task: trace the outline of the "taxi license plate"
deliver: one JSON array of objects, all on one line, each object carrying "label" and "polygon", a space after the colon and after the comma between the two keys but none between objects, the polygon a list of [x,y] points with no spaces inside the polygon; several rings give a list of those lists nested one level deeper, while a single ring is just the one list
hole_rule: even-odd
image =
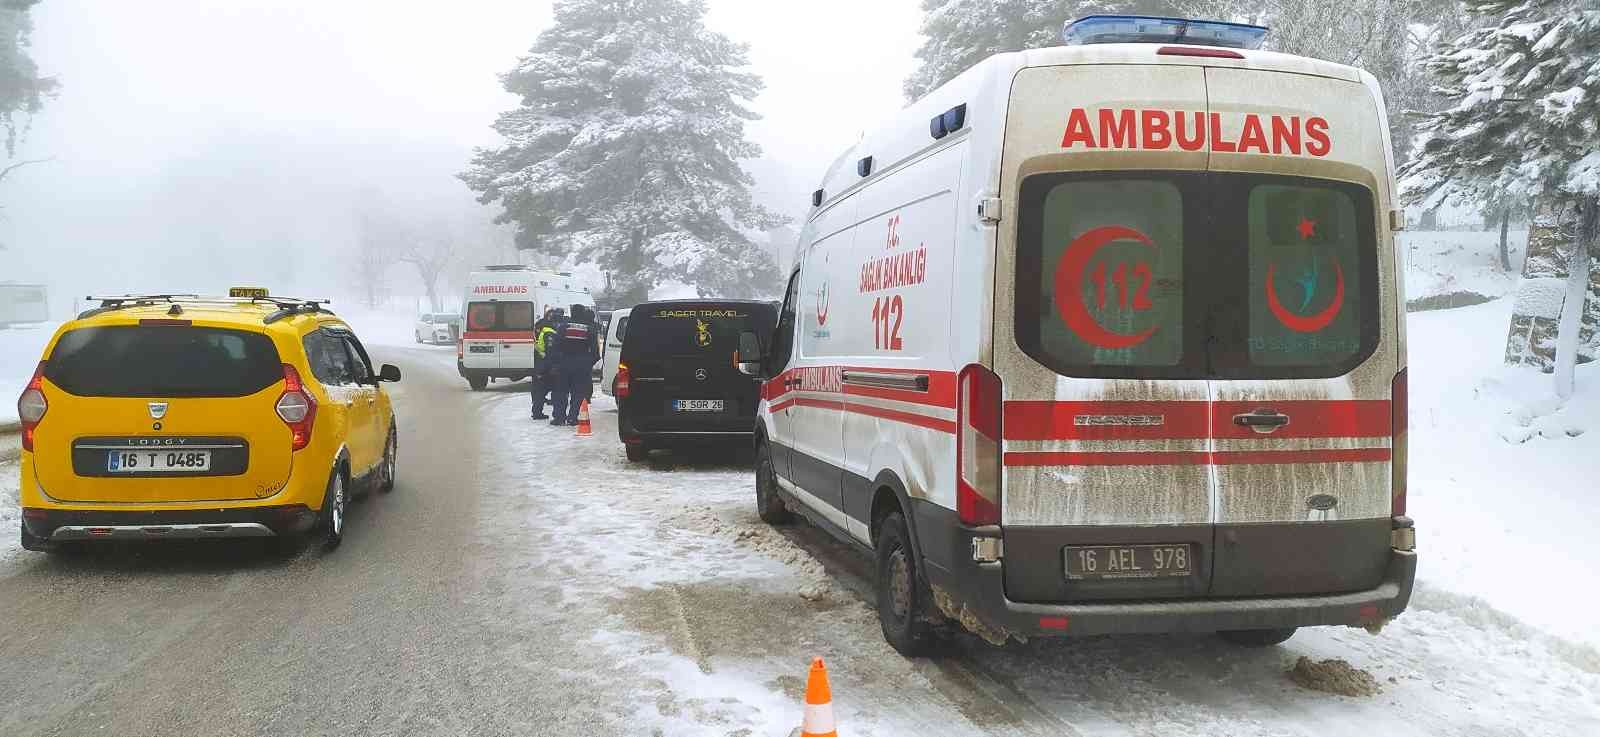
[{"label": "taxi license plate", "polygon": [[203,450],[170,451],[166,450],[131,450],[129,451],[109,451],[107,459],[107,472],[114,473],[202,473],[211,471],[211,451]]},{"label": "taxi license plate", "polygon": [[1193,553],[1189,544],[1149,544],[1145,545],[1072,546],[1065,547],[1065,565],[1066,577],[1071,580],[1178,577],[1191,575]]},{"label": "taxi license plate", "polygon": [[674,410],[680,412],[723,412],[725,407],[725,400],[690,399],[680,399],[673,402]]}]

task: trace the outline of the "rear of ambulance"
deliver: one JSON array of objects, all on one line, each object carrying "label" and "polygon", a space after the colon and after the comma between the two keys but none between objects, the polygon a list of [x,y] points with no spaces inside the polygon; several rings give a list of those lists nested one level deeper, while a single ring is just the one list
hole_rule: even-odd
[{"label": "rear of ambulance", "polygon": [[958,496],[964,525],[1000,536],[981,567],[1003,593],[1004,606],[987,608],[1006,630],[1034,634],[1189,631],[1281,631],[1321,623],[1376,626],[1405,608],[1416,563],[1405,513],[1403,300],[1391,230],[1393,183],[1382,100],[1369,76],[1350,67],[1245,48],[1194,29],[1158,43],[1131,43],[1149,28],[1125,22],[1107,43],[1031,51],[1012,83],[999,182],[1005,216],[997,231],[992,365],[963,387],[962,437],[994,450],[962,458],[993,469],[963,469]]}]

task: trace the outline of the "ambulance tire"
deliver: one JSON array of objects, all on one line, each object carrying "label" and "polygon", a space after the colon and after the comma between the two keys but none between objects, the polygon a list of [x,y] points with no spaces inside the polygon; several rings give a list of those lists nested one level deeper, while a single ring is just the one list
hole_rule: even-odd
[{"label": "ambulance tire", "polygon": [[756,502],[759,519],[770,525],[785,525],[792,522],[794,516],[778,493],[776,473],[771,458],[770,446],[764,442],[757,449],[755,482]]},{"label": "ambulance tire", "polygon": [[1280,628],[1221,631],[1217,633],[1220,638],[1232,644],[1247,647],[1268,647],[1280,644],[1291,638],[1298,629],[1294,627]]},{"label": "ambulance tire", "polygon": [[932,594],[921,573],[921,560],[912,543],[907,525],[901,513],[896,511],[885,517],[880,523],[876,537],[876,597],[880,625],[886,640],[903,656],[915,657],[929,654],[938,642],[936,627],[925,614],[933,609]]},{"label": "ambulance tire", "polygon": [[489,382],[488,377],[479,375],[467,376],[467,380],[472,391],[483,391],[487,386]]}]

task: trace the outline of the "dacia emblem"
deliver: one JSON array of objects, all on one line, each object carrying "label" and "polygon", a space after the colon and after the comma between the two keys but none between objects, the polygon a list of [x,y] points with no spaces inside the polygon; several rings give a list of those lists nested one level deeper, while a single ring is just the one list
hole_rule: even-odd
[{"label": "dacia emblem", "polygon": [[160,420],[164,418],[169,406],[167,402],[148,402],[148,410],[151,418],[155,420]]}]

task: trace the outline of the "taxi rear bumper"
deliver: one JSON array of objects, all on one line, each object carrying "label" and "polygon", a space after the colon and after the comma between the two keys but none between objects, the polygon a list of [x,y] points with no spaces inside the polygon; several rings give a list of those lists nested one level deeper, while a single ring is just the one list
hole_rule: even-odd
[{"label": "taxi rear bumper", "polygon": [[102,540],[134,540],[263,537],[300,534],[311,528],[318,513],[305,505],[272,506],[224,509],[127,511],[82,511],[23,508],[22,520],[30,535],[52,541]]}]

